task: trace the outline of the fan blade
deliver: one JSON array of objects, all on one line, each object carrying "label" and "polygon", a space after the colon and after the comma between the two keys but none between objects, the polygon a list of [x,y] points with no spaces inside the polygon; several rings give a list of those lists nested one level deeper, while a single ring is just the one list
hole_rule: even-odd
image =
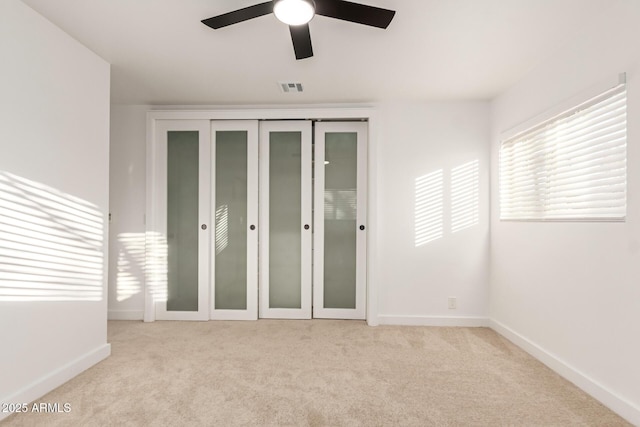
[{"label": "fan blade", "polygon": [[303,25],[295,26],[289,26],[296,58],[298,60],[308,58],[313,56],[313,51],[311,41],[310,33],[308,23]]},{"label": "fan blade", "polygon": [[214,29],[218,29],[227,26],[255,18],[266,15],[273,12],[273,1],[269,1],[227,13],[203,20],[200,22]]},{"label": "fan blade", "polygon": [[395,11],[341,0],[316,0],[316,7],[315,14],[366,25],[386,29],[395,15]]}]

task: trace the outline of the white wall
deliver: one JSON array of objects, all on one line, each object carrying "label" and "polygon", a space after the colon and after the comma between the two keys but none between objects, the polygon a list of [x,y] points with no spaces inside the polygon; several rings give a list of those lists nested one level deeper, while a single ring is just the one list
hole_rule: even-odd
[{"label": "white wall", "polygon": [[109,262],[109,292],[108,296],[109,318],[115,319],[142,320],[144,309],[144,259],[146,180],[145,172],[146,152],[146,116],[147,106],[137,106],[111,105],[110,194],[110,213],[111,211]]},{"label": "white wall", "polygon": [[109,65],[18,0],[1,0],[0,9],[0,147],[0,267],[0,402],[28,402],[41,396],[108,355],[110,350],[106,340],[106,284],[109,130]]},{"label": "white wall", "polygon": [[[576,41],[561,46],[513,88],[495,100],[492,107],[492,160],[491,271],[490,314],[493,326],[634,423],[640,425],[640,201],[640,48],[640,2],[627,0],[616,3],[601,18],[603,22]],[[628,214],[626,223],[571,223],[499,222],[497,169],[500,133],[530,119],[606,78],[613,78],[622,71],[628,72]]]},{"label": "white wall", "polygon": [[[440,325],[485,325],[488,314],[489,176],[489,104],[482,102],[426,102],[422,103],[386,103],[381,105],[379,115],[377,182],[378,247],[377,274],[380,323]],[[442,223],[443,236],[416,247],[416,179],[439,170],[443,173],[443,214],[433,219]],[[478,186],[477,223],[469,228],[453,232],[451,226],[451,169],[478,160]],[[457,310],[448,309],[448,297],[457,297]]]}]

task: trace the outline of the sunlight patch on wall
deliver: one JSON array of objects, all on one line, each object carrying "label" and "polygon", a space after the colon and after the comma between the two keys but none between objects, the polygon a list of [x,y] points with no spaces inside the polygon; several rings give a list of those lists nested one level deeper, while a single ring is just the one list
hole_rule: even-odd
[{"label": "sunlight patch on wall", "polygon": [[103,240],[103,220],[101,212],[93,204],[50,187],[6,172],[0,172],[0,301],[100,301],[103,297]]},{"label": "sunlight patch on wall", "polygon": [[166,236],[162,233],[149,231],[146,235],[145,241],[146,245],[146,282],[150,295],[154,302],[166,302],[168,292],[167,288],[168,278],[168,244]]},{"label": "sunlight patch on wall", "polygon": [[116,292],[116,296],[118,303],[142,292],[142,284],[140,278],[144,273],[145,249],[145,233],[122,233],[118,235],[119,251],[117,263]]},{"label": "sunlight patch on wall", "polygon": [[479,161],[475,160],[459,166],[452,169],[451,176],[451,232],[456,232],[477,225],[479,221]]},{"label": "sunlight patch on wall", "polygon": [[427,243],[440,238],[443,236],[443,195],[444,185],[443,170],[441,169],[415,179],[415,247],[421,246]]}]

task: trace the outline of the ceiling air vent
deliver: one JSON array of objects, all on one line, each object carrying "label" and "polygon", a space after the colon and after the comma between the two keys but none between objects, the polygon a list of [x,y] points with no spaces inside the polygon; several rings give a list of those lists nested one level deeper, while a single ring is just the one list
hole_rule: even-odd
[{"label": "ceiling air vent", "polygon": [[282,92],[285,93],[299,93],[303,92],[303,87],[301,83],[281,82],[279,82],[280,87]]}]

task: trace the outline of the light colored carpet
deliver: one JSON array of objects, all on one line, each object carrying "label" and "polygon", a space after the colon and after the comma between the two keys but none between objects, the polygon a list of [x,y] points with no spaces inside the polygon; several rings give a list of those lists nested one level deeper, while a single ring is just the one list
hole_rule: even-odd
[{"label": "light colored carpet", "polygon": [[66,414],[16,414],[5,420],[6,426],[230,426],[235,425],[274,426],[626,426],[630,424],[494,332],[485,328],[445,328],[388,326],[368,327],[364,322],[323,320],[298,321],[284,320],[262,320],[255,322],[157,322],[150,324],[123,321],[109,322],[109,341],[112,345],[112,356],[42,398],[38,402],[71,403],[71,412]]}]

